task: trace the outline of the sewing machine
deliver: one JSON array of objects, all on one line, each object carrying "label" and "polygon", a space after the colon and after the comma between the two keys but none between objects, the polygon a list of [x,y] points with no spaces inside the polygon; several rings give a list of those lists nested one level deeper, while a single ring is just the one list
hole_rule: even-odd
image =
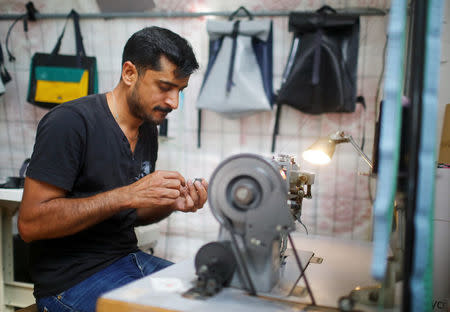
[{"label": "sewing machine", "polygon": [[[195,311],[199,312],[214,311],[218,312],[235,311],[298,311],[302,310],[337,311],[338,299],[348,294],[357,286],[371,285],[375,282],[369,275],[371,244],[366,242],[349,241],[323,237],[307,236],[293,232],[296,219],[301,222],[302,200],[311,196],[311,188],[314,183],[314,174],[302,171],[291,156],[277,155],[271,159],[252,154],[239,154],[231,157],[220,163],[209,180],[209,204],[213,214],[220,224],[219,239],[202,246],[198,251],[194,259],[189,258],[168,268],[102,295],[97,304],[97,312],[126,311]],[[296,250],[295,245],[315,251]],[[376,307],[364,307],[364,311],[375,311]],[[292,245],[287,249],[287,241]]]},{"label": "sewing machine", "polygon": [[[219,241],[210,243],[202,247],[197,254],[195,264],[198,280],[196,285],[185,296],[201,297],[215,295],[224,285],[246,290],[251,294],[270,292],[280,279],[280,271],[284,263],[289,233],[295,230],[294,220],[301,222],[302,198],[311,198],[311,187],[314,182],[314,174],[301,171],[293,156],[279,154],[271,159],[252,154],[239,154],[226,159],[216,168],[210,180],[209,193],[209,204],[213,214],[220,224]],[[295,255],[302,272],[302,265],[297,253]]]}]

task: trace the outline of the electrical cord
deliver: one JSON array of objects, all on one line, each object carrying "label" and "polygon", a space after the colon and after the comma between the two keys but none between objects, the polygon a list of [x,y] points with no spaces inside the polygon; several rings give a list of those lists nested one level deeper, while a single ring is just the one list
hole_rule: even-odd
[{"label": "electrical cord", "polygon": [[298,219],[297,221],[303,226],[305,230],[307,235],[309,235],[308,230],[306,226],[302,221]]}]

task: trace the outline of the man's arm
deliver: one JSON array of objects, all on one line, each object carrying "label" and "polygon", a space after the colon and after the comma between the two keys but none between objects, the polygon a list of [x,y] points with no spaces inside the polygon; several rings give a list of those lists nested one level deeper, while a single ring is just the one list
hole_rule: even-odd
[{"label": "man's arm", "polygon": [[175,210],[172,205],[167,205],[169,206],[161,207],[154,207],[141,209],[137,210],[137,220],[135,225],[138,226],[146,225],[156,223],[164,219],[170,215]]},{"label": "man's arm", "polygon": [[183,178],[178,172],[166,171],[157,171],[130,185],[126,186],[85,198],[65,198],[66,191],[58,187],[27,177],[25,181],[24,193],[19,213],[18,226],[21,237],[28,242],[35,240],[47,239],[61,237],[73,234],[85,229],[108,218],[122,210],[132,208],[140,209],[145,208],[151,208],[161,213],[175,202],[180,195],[180,187],[185,183]]}]

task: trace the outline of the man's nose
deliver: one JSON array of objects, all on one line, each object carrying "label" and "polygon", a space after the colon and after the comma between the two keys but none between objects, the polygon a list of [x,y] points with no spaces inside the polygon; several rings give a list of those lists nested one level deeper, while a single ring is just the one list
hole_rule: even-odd
[{"label": "man's nose", "polygon": [[174,91],[169,92],[169,93],[165,100],[165,104],[169,105],[171,109],[175,110],[176,109],[178,108],[179,102],[179,92],[174,90]]}]

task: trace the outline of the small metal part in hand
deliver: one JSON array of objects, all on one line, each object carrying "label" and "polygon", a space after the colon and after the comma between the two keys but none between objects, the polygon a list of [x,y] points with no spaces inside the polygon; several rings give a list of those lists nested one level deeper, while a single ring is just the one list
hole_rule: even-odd
[{"label": "small metal part in hand", "polygon": [[199,181],[201,184],[203,179],[201,178],[195,178],[193,181],[194,184],[196,181]]}]

